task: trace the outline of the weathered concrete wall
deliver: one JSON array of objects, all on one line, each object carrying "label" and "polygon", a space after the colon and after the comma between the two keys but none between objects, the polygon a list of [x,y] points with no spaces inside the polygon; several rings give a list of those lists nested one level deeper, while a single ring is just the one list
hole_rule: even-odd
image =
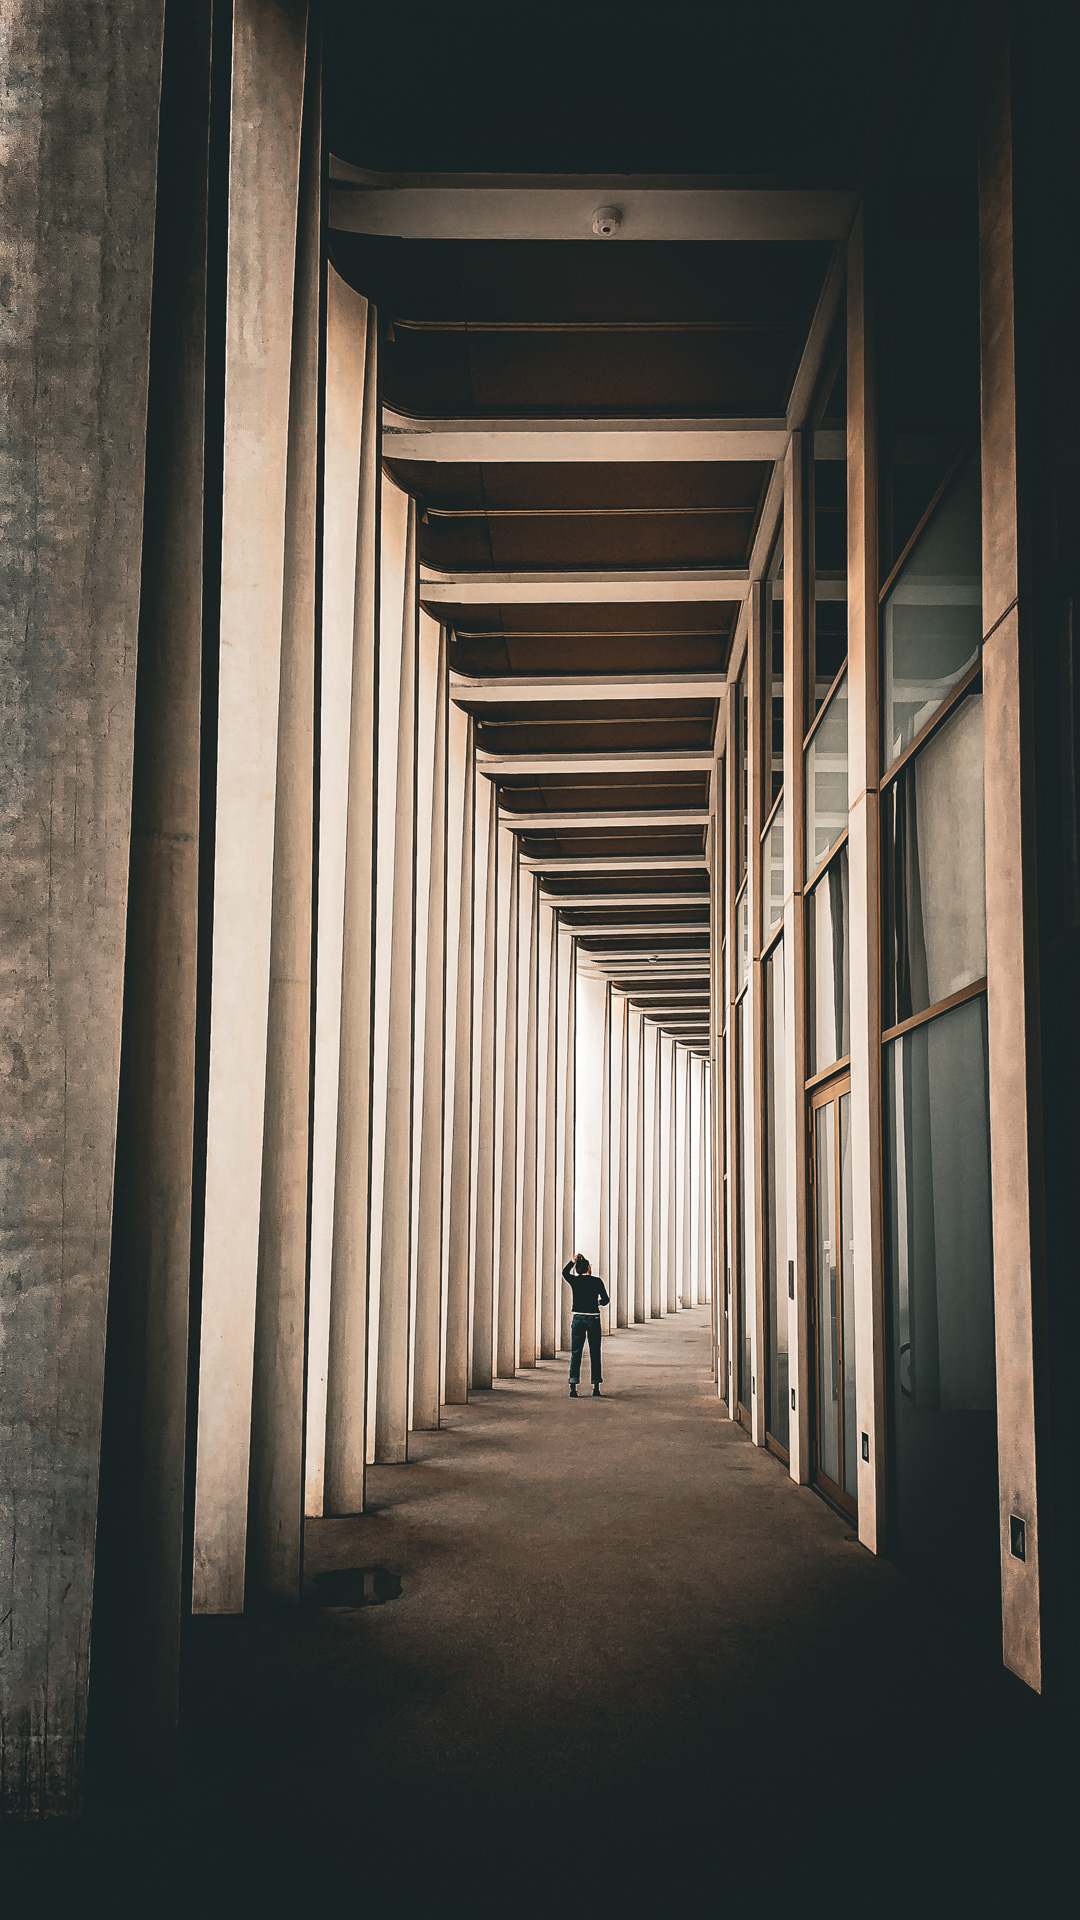
[{"label": "weathered concrete wall", "polygon": [[122,999],[162,23],[162,1],[11,0],[5,9],[4,176],[0,279],[6,402],[0,436],[2,723],[0,818],[6,876],[2,910],[2,1242],[0,1246],[0,1554],[5,1570],[3,1658],[0,1662],[1,1802],[29,1814],[71,1810],[81,1795]]}]

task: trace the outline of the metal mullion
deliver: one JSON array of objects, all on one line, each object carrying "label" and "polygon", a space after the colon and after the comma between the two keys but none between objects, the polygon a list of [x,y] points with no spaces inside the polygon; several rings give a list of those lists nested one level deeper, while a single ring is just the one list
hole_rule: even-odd
[{"label": "metal mullion", "polygon": [[888,1029],[883,1030],[881,1038],[883,1046],[973,998],[987,992],[987,977],[985,975],[928,1008],[917,1013]]},{"label": "metal mullion", "polygon": [[915,755],[943,725],[965,696],[982,677],[981,642],[979,655],[924,726],[887,770],[880,774],[879,787],[882,794]]}]

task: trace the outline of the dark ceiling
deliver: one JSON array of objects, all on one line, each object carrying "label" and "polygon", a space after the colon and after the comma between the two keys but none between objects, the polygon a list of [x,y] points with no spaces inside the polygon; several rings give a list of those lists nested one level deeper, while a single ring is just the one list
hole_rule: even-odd
[{"label": "dark ceiling", "polygon": [[457,465],[387,461],[387,470],[402,489],[416,496],[421,505],[420,548],[422,562],[445,571],[553,568],[652,569],[747,566],[772,466],[765,463],[637,463],[565,465],[560,463]]},{"label": "dark ceiling", "polygon": [[545,605],[519,605],[509,602],[497,605],[458,605],[439,612],[451,620],[450,664],[453,671],[471,676],[629,673],[659,671],[680,673],[723,672],[726,663],[737,609],[736,601],[615,603],[560,603]]},{"label": "dark ceiling", "polygon": [[596,0],[488,0],[483,4],[436,0],[393,6],[371,0],[330,0],[326,16],[326,124],[330,150],[360,167],[394,171],[631,173],[735,175],[822,185],[854,184],[872,143],[889,129],[889,93],[904,89],[950,5],[922,0],[774,0],[767,6],[622,0],[622,4],[596,4]]},{"label": "dark ceiling", "polygon": [[783,417],[831,252],[821,243],[725,242],[642,242],[604,247],[591,238],[576,241],[406,241],[333,232],[330,250],[339,272],[380,310],[385,336],[382,385],[386,403],[410,417],[480,414]]}]

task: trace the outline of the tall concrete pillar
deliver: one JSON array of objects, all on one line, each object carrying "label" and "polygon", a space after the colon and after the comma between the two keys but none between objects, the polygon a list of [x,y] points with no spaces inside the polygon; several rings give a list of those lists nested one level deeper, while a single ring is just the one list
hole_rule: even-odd
[{"label": "tall concrete pillar", "polygon": [[[396,712],[392,717],[380,702],[379,756],[390,755],[393,772],[392,863],[383,863],[376,894],[377,968],[383,936],[388,932],[388,978],[386,994],[385,1078],[380,1072],[374,1084],[382,1106],[380,1131],[376,1109],[375,1147],[378,1181],[373,1183],[372,1280],[378,1310],[369,1345],[374,1349],[374,1460],[381,1464],[402,1463],[407,1457],[410,1307],[412,1268],[413,1097],[414,989],[416,946],[416,762],[418,623],[415,501],[407,501],[407,534],[401,582],[394,578],[393,612],[400,610],[401,631]],[[391,837],[380,821],[379,854],[381,859]],[[389,770],[385,786],[380,772],[380,807],[390,787]],[[379,1062],[380,1035],[376,1035],[376,1058]]]},{"label": "tall concrete pillar", "polygon": [[614,1287],[610,1267],[612,1240],[612,1168],[611,1159],[612,1137],[612,1036],[610,983],[604,983],[604,998],[602,1060],[600,1079],[601,1092],[598,1251],[599,1271],[608,1289],[610,1305],[602,1309],[602,1327],[605,1334],[610,1331],[614,1315],[613,1305]]},{"label": "tall concrete pillar", "polygon": [[418,820],[427,823],[427,884],[418,917],[418,944],[425,944],[423,1043],[418,1063],[417,1155],[418,1159],[415,1282],[414,1369],[411,1424],[420,1430],[439,1427],[442,1340],[445,1088],[446,1068],[447,801],[447,750],[448,696],[446,662],[446,631],[420,613],[420,678],[425,720],[431,703],[432,754],[425,753],[428,724],[421,726],[420,775],[430,766],[418,803]]},{"label": "tall concrete pillar", "polygon": [[602,1221],[605,1031],[607,988],[605,980],[580,972],[575,984],[575,1043],[571,1063],[574,1076],[574,1250],[580,1249],[606,1280],[605,1236]]},{"label": "tall concrete pillar", "polygon": [[648,1317],[647,1268],[648,1264],[647,1125],[646,1093],[647,1089],[646,1026],[642,1015],[636,1010],[633,1015],[636,1059],[636,1086],[634,1128],[634,1174],[633,1321],[642,1324]]},{"label": "tall concrete pillar", "polygon": [[666,1072],[668,1091],[664,1127],[667,1191],[666,1214],[666,1299],[668,1312],[677,1312],[680,1304],[678,1253],[679,1161],[679,1108],[677,1070],[677,1047],[672,1039],[665,1043],[670,1050]]},{"label": "tall concrete pillar", "polygon": [[632,1193],[633,1187],[631,1154],[633,1142],[631,1113],[630,1045],[630,1014],[628,1001],[624,998],[618,1001],[615,1008],[617,1048],[617,1126],[615,1134],[616,1170],[614,1298],[616,1325],[621,1328],[628,1325],[628,1289],[631,1266]]},{"label": "tall concrete pillar", "polygon": [[660,1029],[652,1024],[648,1029],[648,1077],[646,1089],[647,1108],[648,1226],[647,1294],[649,1318],[660,1318],[665,1310],[662,1269],[663,1250],[662,1229],[662,1053]]},{"label": "tall concrete pillar", "polygon": [[528,1368],[534,1367],[539,1349],[537,1267],[540,1184],[538,1178],[542,1117],[539,1111],[539,881],[534,875],[529,882],[527,925],[527,969],[522,1123],[523,1135],[521,1207],[520,1301],[518,1365]]},{"label": "tall concrete pillar", "polygon": [[[136,1757],[140,1735],[168,1735],[177,1719],[181,1621],[190,1597],[183,1570],[199,910],[200,749],[204,558],[206,300],[210,82],[209,5],[170,15],[163,56],[158,221],[172,239],[155,250],[138,654],[124,1002],[95,1566],[92,1715],[102,1694]],[[14,1646],[25,1638],[17,1554],[5,1538],[4,1563],[15,1572]],[[18,1725],[5,1718],[4,1729],[33,1792],[39,1759],[24,1760]],[[17,1461],[20,1444],[7,1427],[4,1446]]]},{"label": "tall concrete pillar", "polygon": [[480,1037],[477,1101],[475,1224],[473,1242],[474,1260],[471,1385],[479,1389],[491,1388],[494,1372],[494,1273],[495,1269],[496,1059],[498,856],[497,789],[490,782],[486,808],[487,827],[486,868],[482,908],[483,945],[480,990]]},{"label": "tall concrete pillar", "polygon": [[321,249],[321,81],[317,57],[308,62],[303,110],[284,544],[284,576],[262,1178],[254,1348],[245,1604],[298,1604],[301,1598],[310,1141],[316,577]]},{"label": "tall concrete pillar", "polygon": [[213,936],[202,1263],[202,1293],[193,1601],[196,1613],[239,1612],[244,1599],[256,1293],[260,1232],[284,580],[286,498],[301,124],[306,47],[306,7],[238,0],[233,9],[225,350],[225,424],[221,548]]},{"label": "tall concrete pillar", "polygon": [[447,967],[454,979],[453,1074],[452,1106],[447,1118],[449,1137],[449,1189],[447,1209],[447,1257],[444,1397],[447,1404],[466,1404],[468,1396],[470,1275],[473,1219],[474,995],[475,891],[474,882],[475,828],[475,774],[474,721],[468,720],[465,741],[461,740],[456,708],[451,710],[452,792],[460,795],[459,847],[450,838],[447,857],[457,869],[457,947],[448,948]]},{"label": "tall concrete pillar", "polygon": [[[575,1180],[576,1058],[576,995],[577,983],[576,944],[572,933],[559,933],[560,965],[559,969],[560,1009],[563,1013],[565,1038],[560,1047],[560,1067],[559,1154],[561,1191],[559,1272],[576,1250],[574,1246],[576,1185]],[[572,1301],[569,1287],[558,1277],[556,1283],[560,1290],[559,1313],[560,1350],[569,1351],[571,1337]]]},{"label": "tall concrete pillar", "polygon": [[[363,1509],[367,1424],[367,1321],[368,1317],[374,958],[374,844],[376,813],[375,721],[380,628],[379,559],[381,509],[376,310],[367,307],[355,545],[347,763],[347,820],[342,855],[342,927],[340,964],[331,950],[327,957],[327,974],[341,996],[337,1052],[327,1034],[325,1111],[328,1128],[331,1101],[335,1102],[336,1137],[333,1174],[327,1181],[332,1209],[332,1231],[326,1398],[324,1512],[339,1516]],[[333,685],[343,685],[344,664],[335,664]],[[318,1053],[316,1059],[316,1127],[318,1123]],[[343,365],[343,378],[356,370],[354,362]],[[324,687],[324,712],[332,689]],[[320,846],[329,823],[320,826]]]},{"label": "tall concrete pillar", "polygon": [[542,1150],[543,1154],[540,1352],[542,1358],[556,1357],[561,1283],[558,1154],[558,1048],[559,1044],[558,993],[559,942],[557,916],[551,908],[543,908],[544,942],[541,955],[542,980],[544,984],[544,1050]]},{"label": "tall concrete pillar", "polygon": [[681,1103],[680,1131],[681,1149],[680,1172],[681,1187],[679,1241],[679,1261],[680,1289],[684,1306],[690,1307],[698,1304],[692,1252],[693,1133],[692,1124],[693,1056],[684,1048],[680,1059]]},{"label": "tall concrete pillar", "polygon": [[[323,1513],[338,1111],[347,825],[349,817],[350,726],[358,559],[361,453],[365,413],[365,367],[368,356],[368,304],[328,266],[326,287],[322,571],[319,710],[319,812],[309,1288],[305,1513],[314,1518]],[[371,332],[369,412],[374,425],[374,317]]]},{"label": "tall concrete pillar", "polygon": [[500,1089],[498,1182],[499,1192],[496,1286],[496,1356],[498,1377],[514,1378],[517,1366],[519,1313],[518,1158],[519,1086],[519,868],[517,835],[500,828],[500,879],[506,889],[505,911],[500,914],[500,1018],[496,1049]]}]

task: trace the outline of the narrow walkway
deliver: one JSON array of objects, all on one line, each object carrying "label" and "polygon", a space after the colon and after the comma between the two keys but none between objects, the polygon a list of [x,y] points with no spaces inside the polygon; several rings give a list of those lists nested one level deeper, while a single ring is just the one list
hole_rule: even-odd
[{"label": "narrow walkway", "polygon": [[[142,1816],[130,1776],[60,1848],[82,1889],[100,1883],[118,1912],[231,1911],[299,1912],[332,1897],[343,1914],[399,1914],[546,1913],[586,1895],[600,1912],[668,1911],[680,1897],[747,1898],[838,1915],[967,1911],[978,1893],[992,1914],[1034,1853],[1048,1861],[1065,1832],[1069,1771],[1058,1771],[1042,1707],[998,1669],[996,1647],[972,1646],[963,1622],[858,1545],[849,1527],[723,1417],[708,1374],[709,1312],[704,1308],[615,1334],[605,1344],[605,1397],[568,1399],[564,1356],[449,1411],[441,1432],[414,1436],[411,1464],[372,1472],[370,1513],[308,1526],[309,1606],[299,1618],[206,1618],[193,1623],[183,1768],[169,1810]],[[375,1567],[400,1580],[400,1597],[348,1611],[318,1605],[328,1572]],[[39,1890],[49,1836],[37,1837],[29,1860]]]},{"label": "narrow walkway", "polygon": [[353,1613],[315,1612],[298,1624],[206,1621],[195,1714],[208,1725],[215,1706],[251,1731],[254,1803],[290,1807],[361,1848],[360,1886],[368,1873],[402,1913],[428,1887],[448,1912],[471,1911],[501,1890],[519,1911],[548,1910],[566,1892],[665,1902],[683,1890],[773,1889],[785,1857],[803,1896],[832,1900],[857,1859],[874,1875],[876,1912],[905,1909],[921,1861],[935,1874],[951,1859],[970,1891],[973,1856],[1000,1886],[1000,1782],[1013,1777],[1017,1739],[1030,1749],[1034,1703],[997,1666],[997,1646],[972,1648],[960,1621],[859,1545],[851,1528],[722,1416],[708,1372],[709,1312],[703,1308],[617,1333],[605,1341],[605,1397],[569,1400],[564,1356],[447,1412],[442,1432],[413,1436],[411,1465],[373,1471],[369,1514],[309,1527],[309,1584],[337,1568],[380,1567],[401,1580],[401,1597]]}]

